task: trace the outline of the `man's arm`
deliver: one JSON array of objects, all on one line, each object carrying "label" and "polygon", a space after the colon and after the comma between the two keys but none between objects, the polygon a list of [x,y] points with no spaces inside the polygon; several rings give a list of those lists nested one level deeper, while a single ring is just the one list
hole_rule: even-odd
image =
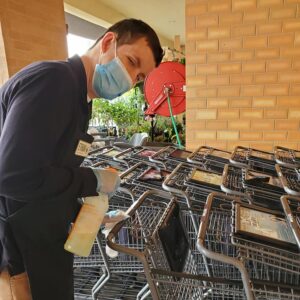
[{"label": "man's arm", "polygon": [[97,180],[91,169],[85,168],[69,168],[54,165],[56,150],[62,137],[73,116],[73,103],[66,103],[66,99],[72,99],[72,88],[64,87],[61,83],[65,74],[52,69],[49,73],[44,72],[32,79],[24,81],[13,94],[14,100],[9,108],[0,139],[0,195],[27,202],[40,197],[46,198],[55,196],[59,194],[71,191],[79,197],[96,194]]}]

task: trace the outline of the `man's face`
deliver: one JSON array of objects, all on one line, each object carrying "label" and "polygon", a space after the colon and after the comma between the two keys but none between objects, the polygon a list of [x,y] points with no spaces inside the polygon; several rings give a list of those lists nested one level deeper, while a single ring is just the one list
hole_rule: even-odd
[{"label": "man's face", "polygon": [[134,86],[138,82],[144,80],[147,75],[155,68],[155,60],[152,51],[148,45],[145,38],[141,38],[131,44],[123,44],[117,48],[117,55],[120,59],[126,68],[129,74],[132,79]]},{"label": "man's face", "polygon": [[[125,66],[127,71],[131,78],[134,86],[138,82],[145,79],[145,78],[155,67],[155,60],[152,51],[148,45],[145,38],[141,38],[130,44],[124,44],[117,47],[116,53],[119,58]],[[115,41],[112,41],[107,52],[105,56],[106,56],[102,61],[102,63],[106,63],[115,57]]]}]

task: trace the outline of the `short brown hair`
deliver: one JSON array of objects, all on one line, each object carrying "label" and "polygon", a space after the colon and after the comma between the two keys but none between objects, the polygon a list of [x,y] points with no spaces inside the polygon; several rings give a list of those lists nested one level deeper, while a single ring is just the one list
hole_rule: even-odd
[{"label": "short brown hair", "polygon": [[112,32],[116,33],[117,37],[117,45],[119,46],[125,44],[132,44],[137,40],[144,37],[148,43],[149,46],[153,53],[157,67],[159,65],[162,59],[164,53],[162,49],[157,35],[153,29],[149,25],[144,22],[140,20],[134,19],[125,19],[116,23],[107,29],[105,33],[100,37],[99,37],[91,48],[93,48],[103,37],[107,32]]}]

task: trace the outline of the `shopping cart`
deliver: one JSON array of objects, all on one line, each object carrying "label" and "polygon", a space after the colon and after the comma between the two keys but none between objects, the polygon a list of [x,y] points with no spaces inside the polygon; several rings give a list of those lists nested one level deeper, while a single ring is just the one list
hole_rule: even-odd
[{"label": "shopping cart", "polygon": [[295,168],[300,168],[300,151],[283,147],[277,146],[276,146],[274,151],[275,159],[277,163],[286,167],[290,167],[292,168],[297,167]]},{"label": "shopping cart", "polygon": [[[250,209],[255,209],[262,210],[262,208],[252,205],[243,204],[236,198],[231,197],[218,193],[211,193],[208,198],[202,215],[198,237],[197,245],[200,252],[205,255],[210,263],[210,273],[214,276],[238,280],[242,280],[247,299],[300,299],[300,256],[299,252],[292,250],[275,246],[255,239],[251,239],[237,234],[237,223],[240,222],[236,213],[238,205],[242,205]],[[270,214],[270,210],[264,210]],[[249,225],[249,230],[253,227]],[[253,218],[249,220],[254,222]]]},{"label": "shopping cart", "polygon": [[[138,258],[143,264],[144,270],[148,285],[142,291],[143,297],[137,299],[144,299],[151,292],[151,299],[157,300],[174,299],[180,300],[185,299],[245,299],[245,294],[243,288],[243,284],[241,280],[234,280],[218,277],[208,276],[202,256],[203,255],[196,255],[195,247],[196,241],[196,235],[193,228],[190,224],[190,212],[184,209],[178,210],[179,205],[176,199],[171,197],[169,193],[158,191],[146,191],[134,204],[128,211],[131,218],[117,224],[108,236],[108,245],[117,251],[132,255]],[[140,237],[146,240],[144,244],[145,248],[141,250],[125,247],[119,244],[117,239],[119,231],[125,226],[131,226],[135,231],[135,218],[138,218],[139,224]],[[201,215],[199,211],[193,211],[194,215],[199,217]],[[156,201],[155,197],[159,196],[166,200]],[[171,249],[175,252],[173,254],[167,251]],[[175,232],[171,231],[176,228]],[[176,247],[173,243],[176,242]],[[175,226],[168,226],[171,224]]]},{"label": "shopping cart", "polygon": [[276,176],[275,165],[275,158],[273,153],[268,152],[256,149],[243,147],[241,146],[236,146],[229,160],[231,164],[239,166],[248,168],[252,170],[261,172]]},{"label": "shopping cart", "polygon": [[210,147],[206,146],[202,146],[198,148],[187,158],[187,161],[194,164],[194,165],[198,165],[202,166],[207,164],[211,164],[214,168],[218,169],[223,170],[225,164],[228,164],[231,156],[231,152],[229,152],[215,148]]},{"label": "shopping cart", "polygon": [[281,201],[286,217],[287,222],[289,223],[294,235],[298,245],[300,251],[300,198],[286,195],[281,197]]},{"label": "shopping cart", "polygon": [[225,165],[222,178],[222,182],[221,187],[222,191],[226,193],[231,195],[235,195],[241,197],[241,200],[244,200],[256,205],[282,210],[280,201],[280,197],[284,194],[284,190],[282,186],[279,178],[266,173],[259,172],[255,171],[242,167],[231,165]]},{"label": "shopping cart", "polygon": [[165,169],[171,171],[180,163],[183,162],[187,163],[187,157],[193,152],[185,150],[176,148],[178,147],[172,146],[168,146],[164,148],[163,148],[157,152],[157,153],[150,157],[149,156],[149,161],[154,163],[158,166],[162,166]]},{"label": "shopping cart", "polygon": [[287,193],[291,195],[298,196],[300,196],[300,169],[296,168],[289,168],[276,164],[275,168],[280,179],[283,187],[286,192]]}]

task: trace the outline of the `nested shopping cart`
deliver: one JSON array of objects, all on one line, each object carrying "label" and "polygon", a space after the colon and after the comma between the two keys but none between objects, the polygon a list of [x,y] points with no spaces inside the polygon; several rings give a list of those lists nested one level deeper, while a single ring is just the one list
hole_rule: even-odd
[{"label": "nested shopping cart", "polygon": [[223,170],[224,166],[224,165],[229,163],[229,160],[232,154],[231,152],[226,151],[211,147],[207,146],[199,146],[187,159],[187,161],[194,164],[195,166],[198,165],[202,166],[209,165],[216,169]]},{"label": "nested shopping cart", "polygon": [[276,146],[274,150],[275,159],[278,164],[287,167],[295,168],[293,167],[299,168],[300,166],[300,151],[284,147],[278,146]]},{"label": "nested shopping cart", "polygon": [[[246,299],[243,283],[242,281],[224,277],[208,276],[206,266],[204,261],[202,255],[196,255],[196,251],[192,251],[192,244],[196,245],[197,236],[191,223],[190,212],[199,218],[202,212],[195,210],[190,210],[181,208],[176,199],[165,192],[157,191],[147,191],[136,201],[128,211],[130,218],[117,224],[108,236],[108,245],[117,251],[137,257],[143,263],[147,284],[141,292],[139,299],[144,299],[151,294],[151,299],[157,300],[178,299],[176,300],[189,299],[195,300],[202,299]],[[130,227],[134,230],[138,229],[140,238],[145,239],[144,249],[136,249],[123,246],[118,240],[118,234],[124,226]],[[169,201],[156,201],[155,197],[160,196]],[[138,219],[139,228],[136,228],[136,219]],[[221,275],[225,275],[221,271]]]},{"label": "nested shopping cart", "polygon": [[296,196],[300,196],[300,169],[298,168],[291,168],[282,166],[276,163],[275,168],[280,179],[284,189],[286,193]]},{"label": "nested shopping cart", "polygon": [[[230,197],[219,193],[211,193],[208,198],[202,215],[197,244],[199,251],[208,259],[211,275],[231,279],[242,280],[247,299],[300,299],[300,254],[294,246],[290,248],[282,247],[278,247],[268,243],[268,236],[265,241],[246,237],[237,233],[237,224],[242,221],[237,217],[238,205],[242,205],[248,209],[257,209],[261,212],[262,208],[251,205],[242,204],[237,198]],[[256,218],[250,215],[249,222],[257,222]],[[249,225],[246,229],[252,229],[253,225]],[[285,225],[285,230],[289,227],[284,223],[279,223]],[[271,213],[270,209],[264,211]],[[292,239],[291,234],[288,239]],[[292,232],[287,231],[289,235]],[[276,227],[275,232],[277,234]]]},{"label": "nested shopping cart", "polygon": [[276,161],[273,153],[268,152],[252,148],[248,148],[240,146],[236,146],[229,160],[231,164],[240,166],[248,168],[252,170],[266,173],[272,175],[276,176],[275,165]]},{"label": "nested shopping cart", "polygon": [[157,150],[155,150],[152,148],[148,147],[144,147],[138,146],[139,147],[135,147],[129,148],[121,153],[116,155],[113,159],[121,163],[126,164],[127,168],[129,168],[139,162],[148,162],[149,164],[149,158],[155,154],[156,154]]},{"label": "nested shopping cart", "polygon": [[157,166],[161,166],[165,169],[171,171],[180,163],[183,162],[188,163],[187,159],[190,154],[191,156],[192,152],[191,151],[183,150],[185,149],[180,149],[174,146],[167,146],[158,151],[158,152],[149,158],[150,162],[154,162]]},{"label": "nested shopping cart", "polygon": [[292,230],[300,251],[300,197],[296,197],[288,195],[285,195],[281,197],[281,202],[283,207],[287,222],[289,223]]},{"label": "nested shopping cart", "polygon": [[222,191],[228,194],[238,196],[254,204],[263,206],[265,207],[281,209],[280,197],[284,194],[284,190],[281,183],[280,179],[276,176],[261,172],[253,171],[250,169],[244,167],[233,165],[225,165],[222,178],[222,182],[221,187]]}]

